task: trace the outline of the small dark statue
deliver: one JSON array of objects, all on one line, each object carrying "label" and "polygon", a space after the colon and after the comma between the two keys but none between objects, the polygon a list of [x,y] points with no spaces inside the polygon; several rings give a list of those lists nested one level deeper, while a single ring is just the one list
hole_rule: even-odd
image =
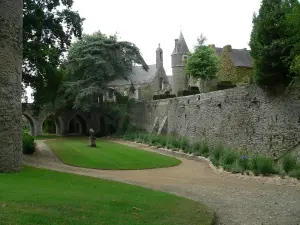
[{"label": "small dark statue", "polygon": [[90,135],[89,140],[89,147],[96,147],[96,141],[95,143],[96,140],[95,133],[93,129],[91,127],[89,130]]}]

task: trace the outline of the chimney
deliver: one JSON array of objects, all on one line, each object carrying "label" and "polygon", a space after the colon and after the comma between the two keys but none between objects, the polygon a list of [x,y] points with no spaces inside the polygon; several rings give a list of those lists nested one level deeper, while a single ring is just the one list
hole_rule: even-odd
[{"label": "chimney", "polygon": [[223,49],[225,49],[229,52],[233,51],[232,50],[232,46],[231,45],[227,45],[223,47],[225,48]]},{"label": "chimney", "polygon": [[175,39],[175,51],[177,54],[178,50],[178,39]]}]

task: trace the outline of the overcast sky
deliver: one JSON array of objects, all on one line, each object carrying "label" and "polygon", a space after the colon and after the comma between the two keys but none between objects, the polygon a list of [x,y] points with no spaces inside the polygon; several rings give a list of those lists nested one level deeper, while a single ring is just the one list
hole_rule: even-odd
[{"label": "overcast sky", "polygon": [[74,4],[73,9],[86,19],[83,25],[84,33],[92,33],[98,31],[109,35],[117,33],[121,40],[131,41],[139,47],[144,58],[147,64],[155,64],[155,51],[159,42],[164,52],[164,65],[167,75],[172,75],[171,64],[171,56],[174,46],[174,39],[178,37],[181,29],[188,45],[191,51],[197,42],[197,38],[202,32],[208,39],[207,44],[214,44],[218,47],[222,47],[230,43],[233,48],[249,48],[249,43],[252,26],[252,21],[253,13],[259,10],[261,0],[180,0],[154,0],[150,1],[126,0],[109,0],[105,1],[95,0],[74,0]]}]

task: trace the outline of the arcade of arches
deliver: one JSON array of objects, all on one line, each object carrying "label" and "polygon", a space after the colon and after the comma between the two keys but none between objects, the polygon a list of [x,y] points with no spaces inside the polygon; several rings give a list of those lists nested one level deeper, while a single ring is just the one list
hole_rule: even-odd
[{"label": "arcade of arches", "polygon": [[88,135],[88,129],[93,128],[96,133],[101,131],[103,128],[100,123],[101,119],[98,115],[90,113],[83,113],[72,110],[63,113],[58,115],[52,110],[48,108],[47,109],[43,109],[36,115],[30,104],[22,104],[22,112],[23,128],[29,129],[32,136],[38,136],[42,135],[46,133],[54,133],[59,136],[74,135]]}]

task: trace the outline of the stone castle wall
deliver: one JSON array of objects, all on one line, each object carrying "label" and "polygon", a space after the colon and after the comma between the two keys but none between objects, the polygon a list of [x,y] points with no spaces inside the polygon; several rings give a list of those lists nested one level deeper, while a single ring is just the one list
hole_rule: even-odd
[{"label": "stone castle wall", "polygon": [[187,137],[193,142],[201,140],[206,140],[210,144],[215,145],[219,143],[229,147],[263,153],[273,157],[278,157],[287,151],[297,147],[300,140],[300,92],[295,91],[291,93],[277,97],[271,96],[267,94],[261,89],[253,85],[249,85],[226,90],[219,91],[190,96],[154,101],[146,103],[137,103],[132,111],[132,123],[138,127],[150,131],[157,131],[158,127],[165,123],[167,133]]}]

